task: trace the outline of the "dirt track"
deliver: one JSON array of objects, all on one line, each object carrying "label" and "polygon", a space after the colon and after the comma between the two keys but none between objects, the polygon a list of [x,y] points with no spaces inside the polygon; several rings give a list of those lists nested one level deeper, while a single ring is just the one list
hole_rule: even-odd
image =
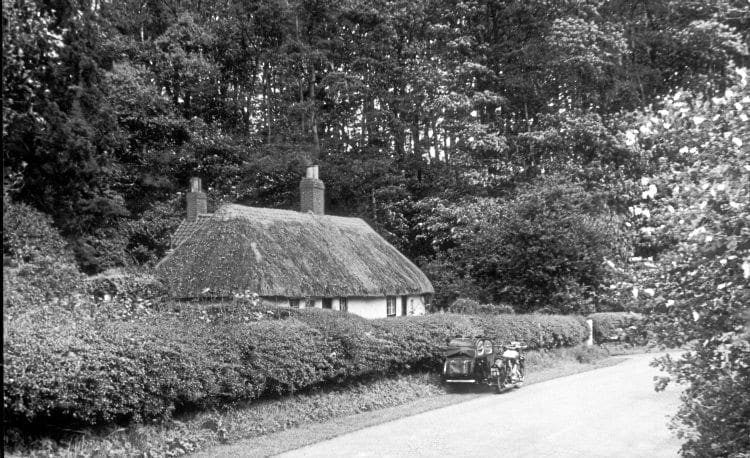
[{"label": "dirt track", "polygon": [[679,388],[671,385],[665,392],[656,393],[653,388],[653,376],[659,372],[648,365],[655,355],[633,356],[618,365],[532,385],[500,395],[484,396],[470,401],[372,427],[285,453],[282,457],[402,457],[406,456],[531,457],[676,457],[680,443],[667,428],[668,418],[675,413],[679,402]]}]

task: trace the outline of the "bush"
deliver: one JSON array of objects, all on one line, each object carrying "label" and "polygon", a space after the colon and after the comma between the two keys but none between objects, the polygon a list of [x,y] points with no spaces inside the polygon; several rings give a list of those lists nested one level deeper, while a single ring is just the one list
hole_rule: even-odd
[{"label": "bush", "polygon": [[11,201],[8,197],[4,195],[3,204],[3,254],[10,257],[17,262],[32,262],[44,257],[56,258],[61,262],[73,262],[72,253],[67,249],[65,241],[54,226],[50,217],[26,204]]},{"label": "bush", "polygon": [[97,298],[103,298],[106,294],[113,298],[128,298],[131,300],[150,300],[162,298],[166,296],[166,290],[163,284],[152,275],[136,272],[128,272],[117,270],[111,270],[95,276],[90,277],[85,280],[86,290],[88,294]]},{"label": "bush", "polygon": [[581,318],[542,315],[476,316],[451,314],[371,320],[344,313],[313,309],[292,310],[281,320],[276,312],[258,321],[241,322],[224,320],[204,321],[191,314],[158,313],[125,321],[99,317],[85,319],[76,313],[43,306],[16,317],[8,325],[8,339],[5,346],[4,403],[6,424],[28,428],[37,425],[96,425],[168,418],[176,411],[212,408],[239,401],[254,400],[266,395],[292,392],[319,385],[340,383],[412,370],[439,370],[446,340],[457,335],[484,335],[497,341],[523,340],[536,349],[578,344],[586,337],[587,329]]},{"label": "bush", "polygon": [[592,320],[594,341],[598,343],[606,342],[616,340],[634,343],[643,343],[645,332],[640,326],[643,316],[637,313],[625,312],[603,312],[589,315],[588,318]]},{"label": "bush", "polygon": [[13,202],[4,195],[3,226],[4,277],[4,307],[20,306],[24,307],[46,301],[64,298],[78,292],[82,284],[83,276],[76,267],[74,258],[65,241],[54,226],[50,217],[25,204]]},{"label": "bush", "polygon": [[593,312],[601,286],[611,281],[612,273],[605,260],[619,258],[629,245],[629,240],[621,230],[618,219],[610,210],[603,196],[574,183],[566,176],[548,176],[518,188],[516,193],[509,199],[487,198],[468,200],[446,206],[440,206],[424,222],[425,237],[432,239],[437,254],[425,266],[436,287],[436,304],[441,305],[463,295],[494,303],[509,303],[518,312],[527,313],[541,311],[568,314],[583,314]]},{"label": "bush", "polygon": [[514,312],[513,307],[507,304],[500,304],[496,305],[492,304],[481,304],[476,300],[464,298],[459,298],[452,303],[448,308],[448,311],[452,313],[464,314],[483,315],[513,314]]},{"label": "bush", "polygon": [[533,315],[501,315],[490,317],[472,317],[478,326],[484,326],[484,335],[498,342],[521,341],[528,343],[530,349],[547,349],[572,346],[578,345],[588,337],[588,328],[583,318],[576,316],[550,315]]}]

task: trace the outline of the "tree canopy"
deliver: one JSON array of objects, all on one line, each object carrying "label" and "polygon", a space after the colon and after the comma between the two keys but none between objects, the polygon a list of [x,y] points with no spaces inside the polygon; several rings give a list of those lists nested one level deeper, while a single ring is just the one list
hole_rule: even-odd
[{"label": "tree canopy", "polygon": [[80,264],[91,273],[114,266],[152,262],[165,247],[162,235],[143,241],[143,216],[169,207],[179,213],[180,201],[174,197],[192,175],[200,175],[209,186],[211,202],[226,200],[273,207],[293,207],[297,177],[307,162],[320,163],[332,213],[363,216],[402,248],[413,245],[413,205],[435,197],[458,202],[466,196],[501,197],[518,185],[555,171],[590,177],[600,168],[634,170],[643,165],[620,140],[611,119],[618,113],[647,105],[678,85],[712,91],[722,91],[728,82],[727,63],[742,60],[748,40],[747,9],[741,2],[722,0],[701,2],[535,1],[358,1],[331,2],[314,0],[197,1],[3,0],[3,115],[4,181],[14,197],[50,214],[74,247]]}]

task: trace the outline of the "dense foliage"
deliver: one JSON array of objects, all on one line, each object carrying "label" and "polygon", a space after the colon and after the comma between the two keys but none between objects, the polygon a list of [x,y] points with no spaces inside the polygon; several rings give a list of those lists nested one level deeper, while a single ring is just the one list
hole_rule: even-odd
[{"label": "dense foliage", "polygon": [[[190,175],[202,176],[212,202],[227,200],[272,207],[295,207],[298,177],[306,161],[319,162],[328,192],[328,207],[333,213],[362,216],[415,259],[432,260],[431,240],[419,239],[420,203],[436,196],[458,206],[465,196],[503,197],[518,184],[551,172],[573,173],[594,184],[601,178],[601,169],[631,171],[643,166],[616,134],[609,120],[616,113],[646,105],[676,85],[723,87],[728,78],[725,64],[743,57],[748,38],[747,6],[734,0],[622,2],[618,1],[554,2],[543,0],[445,2],[441,0],[371,2],[358,0],[336,2],[260,0],[254,1],[179,1],[3,0],[3,118],[4,184],[12,187],[12,196],[50,215],[73,247],[79,265],[91,274],[116,266],[151,264],[161,257],[183,206],[175,192],[185,188]],[[579,281],[562,279],[557,287],[576,289]]]},{"label": "dense foliage", "polygon": [[607,210],[602,197],[586,191],[581,185],[568,183],[554,176],[522,187],[509,199],[480,199],[447,206],[435,205],[422,230],[432,234],[436,258],[427,268],[436,284],[438,304],[464,292],[488,302],[512,304],[517,312],[545,311],[567,313],[593,311],[597,304],[597,293],[601,285],[610,280],[610,272],[603,260],[618,258],[628,243],[620,230],[618,218]]},{"label": "dense foliage", "polygon": [[505,304],[482,304],[473,299],[465,298],[457,298],[446,310],[451,313],[475,315],[490,314],[510,314],[514,313],[512,306]]},{"label": "dense foliage", "polygon": [[688,456],[742,456],[750,447],[750,344],[748,340],[750,292],[750,124],[750,91],[746,70],[736,70],[735,84],[712,97],[693,92],[677,91],[637,119],[643,128],[630,133],[634,142],[651,153],[658,162],[652,174],[642,178],[642,194],[632,207],[632,219],[642,238],[649,241],[654,260],[636,264],[633,270],[636,286],[632,293],[638,296],[640,285],[650,316],[651,329],[661,341],[673,345],[688,345],[691,351],[678,359],[662,359],[660,364],[678,381],[688,383],[678,417],[685,442],[682,452]]},{"label": "dense foliage", "polygon": [[50,217],[26,205],[12,202],[4,195],[3,216],[3,252],[4,270],[3,275],[4,287],[3,294],[4,314],[7,308],[25,308],[48,301],[52,302],[70,298],[83,283],[84,277],[77,268],[72,253],[67,249],[65,241],[53,225]]},{"label": "dense foliage", "polygon": [[592,320],[593,332],[593,338],[596,343],[603,343],[615,340],[621,342],[625,342],[641,344],[645,343],[646,339],[646,331],[643,325],[643,315],[630,312],[601,312],[591,314],[587,318]]},{"label": "dense foliage", "polygon": [[581,318],[558,316],[479,316],[438,315],[369,321],[350,314],[321,310],[271,310],[272,318],[257,319],[250,310],[204,320],[200,314],[172,314],[164,312],[123,320],[116,320],[101,313],[89,317],[86,310],[69,312],[49,306],[11,316],[5,345],[4,406],[6,425],[23,426],[119,423],[168,417],[176,410],[214,407],[242,400],[251,400],[270,393],[287,393],[322,384],[355,380],[363,377],[421,369],[433,370],[440,367],[442,351],[447,339],[456,335],[484,335],[499,341],[524,340],[534,349],[578,345],[587,337],[587,329]]}]

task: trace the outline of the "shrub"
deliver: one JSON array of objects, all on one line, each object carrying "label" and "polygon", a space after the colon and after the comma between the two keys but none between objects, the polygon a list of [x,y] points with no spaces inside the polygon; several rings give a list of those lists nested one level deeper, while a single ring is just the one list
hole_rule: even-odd
[{"label": "shrub", "polygon": [[448,311],[452,313],[465,314],[485,315],[512,314],[514,313],[513,307],[507,304],[500,304],[496,305],[492,304],[481,304],[476,300],[465,298],[459,298],[452,303],[448,308]]},{"label": "shrub", "polygon": [[624,341],[634,343],[642,343],[645,334],[640,325],[643,318],[640,314],[628,312],[602,312],[589,315],[588,318],[592,319],[593,331],[593,339],[598,343],[614,340]]},{"label": "shrub", "polygon": [[71,252],[67,249],[65,241],[54,226],[50,217],[26,204],[12,201],[5,195],[3,201],[3,250],[4,256],[9,256],[17,262],[32,262],[40,258],[47,257],[57,258],[61,262],[74,262]]},{"label": "shrub", "polygon": [[182,213],[183,205],[179,205],[173,200],[166,202],[158,202],[153,204],[136,219],[129,221],[126,225],[125,232],[127,236],[127,243],[126,250],[136,263],[141,264],[155,265],[158,261],[164,257],[170,246],[171,237],[182,220]]},{"label": "shrub", "polygon": [[175,314],[165,312],[133,317],[131,321],[115,320],[103,316],[87,319],[75,313],[51,307],[41,307],[15,317],[8,324],[4,378],[6,423],[28,427],[36,425],[97,425],[167,418],[177,411],[212,408],[234,402],[252,400],[271,394],[288,393],[319,385],[340,383],[418,369],[438,370],[446,340],[457,335],[484,335],[497,341],[521,340],[528,342],[531,348],[549,348],[579,344],[586,336],[586,327],[581,318],[540,315],[504,315],[482,316],[444,314],[371,320],[340,312],[313,309],[291,310],[285,315],[275,313],[257,321],[203,320],[195,313]]},{"label": "shrub", "polygon": [[128,298],[131,300],[151,300],[166,297],[166,291],[163,284],[152,275],[136,272],[129,272],[118,270],[112,270],[90,277],[85,280],[86,292],[94,297],[101,298],[106,294],[113,298]]},{"label": "shrub", "polygon": [[576,316],[548,315],[535,315],[502,315],[490,317],[472,317],[478,326],[484,326],[484,335],[499,341],[522,341],[527,343],[531,349],[545,349],[578,345],[588,337],[588,329],[584,319]]},{"label": "shrub", "polygon": [[4,195],[3,226],[4,277],[4,307],[27,307],[41,302],[65,298],[78,292],[84,278],[75,265],[74,258],[65,241],[53,225],[50,217],[25,204],[13,202]]},{"label": "shrub", "polygon": [[436,250],[435,258],[427,263],[426,269],[435,281],[437,304],[465,295],[489,302],[512,304],[517,312],[549,311],[556,313],[588,313],[594,310],[594,303],[601,286],[613,277],[604,260],[618,258],[629,244],[619,225],[618,218],[611,212],[603,196],[571,181],[568,176],[548,176],[518,188],[510,199],[488,198],[474,199],[436,208],[433,215],[425,219],[423,228]]}]

